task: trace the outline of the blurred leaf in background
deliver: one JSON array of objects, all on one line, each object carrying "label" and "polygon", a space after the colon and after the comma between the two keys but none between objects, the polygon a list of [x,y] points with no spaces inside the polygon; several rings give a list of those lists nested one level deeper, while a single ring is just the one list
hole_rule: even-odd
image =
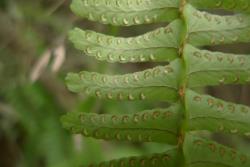
[{"label": "blurred leaf in background", "polygon": [[[61,75],[60,69],[65,60],[65,54],[64,41],[68,30],[71,26],[73,19],[69,13],[68,8],[68,3],[65,1],[34,1],[28,0],[22,1],[2,0],[0,3],[0,55],[0,82],[1,86],[0,93],[0,167],[25,166],[54,166],[52,167],[75,166],[84,163],[84,159],[82,155],[85,149],[79,150],[76,140],[74,137],[62,129],[59,119],[62,114],[71,108],[72,96],[64,90],[63,74]],[[100,149],[94,142],[88,144],[93,153],[93,158],[101,158]],[[47,60],[44,59],[44,52],[50,49],[51,55],[47,56]],[[33,79],[29,79],[33,71]]]}]

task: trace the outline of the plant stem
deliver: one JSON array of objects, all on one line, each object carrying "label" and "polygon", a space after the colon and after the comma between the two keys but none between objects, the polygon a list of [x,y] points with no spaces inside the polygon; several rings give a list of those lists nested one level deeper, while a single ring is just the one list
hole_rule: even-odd
[{"label": "plant stem", "polygon": [[182,105],[181,109],[182,115],[181,124],[179,130],[178,143],[179,149],[181,153],[181,160],[177,166],[184,167],[186,166],[184,153],[183,146],[185,138],[185,131],[187,124],[187,113],[185,101],[185,96],[187,85],[187,84],[186,65],[184,56],[184,50],[186,43],[187,35],[187,28],[185,19],[184,14],[184,9],[186,4],[186,0],[181,0],[180,5],[180,12],[181,18],[183,22],[182,37],[179,51],[179,55],[181,59],[181,63],[180,61],[181,67],[181,74],[179,84],[179,88],[180,104]]}]

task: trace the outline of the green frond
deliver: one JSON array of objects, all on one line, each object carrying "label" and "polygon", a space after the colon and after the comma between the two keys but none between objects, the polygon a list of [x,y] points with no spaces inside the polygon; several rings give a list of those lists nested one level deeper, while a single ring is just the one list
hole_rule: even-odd
[{"label": "green frond", "polygon": [[179,17],[178,6],[179,8],[179,0],[156,0],[158,1],[152,0],[73,0],[71,7],[72,11],[77,15],[81,17],[86,18],[89,20],[96,21],[100,22],[104,24],[110,24],[118,26],[129,26],[133,25],[146,24],[160,22],[166,22],[171,21],[178,17]]},{"label": "green frond", "polygon": [[95,167],[138,167],[176,167],[176,166],[178,159],[178,149],[175,147],[173,147],[173,148],[163,153],[157,153],[150,155],[139,156],[135,156],[131,157],[118,159],[105,162],[102,162],[98,164],[92,164],[88,166]]},{"label": "green frond", "polygon": [[186,165],[189,167],[248,167],[250,166],[249,155],[244,154],[239,152],[235,149],[224,146],[215,142],[210,141],[199,137],[196,137],[190,134],[186,134],[184,145],[184,157],[185,155]]},{"label": "green frond", "polygon": [[198,8],[205,9],[223,9],[229,11],[234,11],[241,12],[250,13],[250,0],[189,0],[189,3]]},{"label": "green frond", "polygon": [[159,66],[152,69],[147,69],[147,70],[130,74],[120,75],[112,75],[100,74],[93,72],[87,72],[83,71],[78,74],[74,73],[69,73],[66,78],[67,85],[70,90],[74,92],[84,92],[87,94],[94,95],[100,98],[108,99],[129,100],[143,100],[147,99],[164,100],[171,102],[177,101],[178,97],[178,92],[177,88],[178,84],[179,68],[180,64],[179,60],[176,60],[169,65],[165,66]]},{"label": "green frond", "polygon": [[180,111],[180,107],[178,104],[167,109],[157,109],[149,110],[132,114],[121,114],[117,115],[107,114],[93,114],[77,112],[71,112],[66,115],[62,117],[62,121],[63,125],[66,129],[70,130],[74,133],[81,133],[81,134],[99,139],[112,140],[128,141],[147,142],[157,142],[175,144],[177,143],[177,133],[179,120],[181,119]]},{"label": "green frond", "polygon": [[250,82],[250,55],[243,55],[229,54],[218,52],[213,52],[205,50],[200,50],[190,45],[186,45],[184,52],[186,65],[188,81],[189,88],[195,87],[210,86],[226,84],[245,84]]},{"label": "green frond", "polygon": [[250,138],[250,108],[246,106],[229,102],[224,101],[213,97],[208,95],[201,95],[190,90],[186,92],[185,101],[186,99],[186,107],[188,114],[188,130],[192,131],[199,130],[208,130],[214,132],[218,132],[231,134],[244,135]]},{"label": "green frond", "polygon": [[[250,55],[233,54],[203,50],[198,47],[250,42],[250,0],[73,0],[71,8],[79,16],[94,21],[98,21],[104,24],[111,24],[117,26],[126,26],[164,22],[170,22],[169,25],[135,37],[117,37],[103,34],[88,30],[74,29],[69,34],[70,39],[76,48],[88,55],[102,61],[125,63],[130,62],[170,62],[170,65],[160,66],[135,73],[120,75],[109,75],[92,72],[69,73],[66,78],[67,85],[70,90],[77,93],[84,93],[104,99],[133,100],[155,100],[173,103],[177,103],[166,109],[154,109],[131,114],[100,114],[71,112],[62,117],[63,126],[74,133],[99,139],[138,142],[155,142],[172,144],[174,149],[162,154],[147,156],[126,158],[90,165],[94,167],[138,167],[173,167],[177,166],[200,167],[250,167],[249,157],[231,148],[192,135],[193,131],[206,131],[240,135],[246,137],[250,137],[250,107],[243,105],[224,101],[208,95],[201,95],[189,89],[196,87],[213,86],[224,84],[245,84],[250,83]],[[201,11],[197,9],[224,9],[228,11],[242,12],[241,14],[221,15],[212,14],[207,11]]]},{"label": "green frond", "polygon": [[240,14],[228,16],[223,16],[212,14],[205,12],[197,10],[190,5],[186,5],[184,12],[187,26],[187,42],[195,46],[216,45],[236,43],[246,42],[250,42],[250,15],[246,15]]},{"label": "green frond", "polygon": [[86,31],[76,28],[70,32],[70,39],[74,44],[77,49],[84,51],[85,54],[92,56],[99,60],[104,60],[110,62],[118,62],[122,63],[133,62],[138,62],[153,61],[157,62],[170,61],[176,59],[178,56],[178,50],[180,42],[181,37],[181,31],[182,23],[180,20],[176,20],[167,27],[157,29],[151,32],[135,37],[126,38],[116,37],[110,36],[87,30]]}]

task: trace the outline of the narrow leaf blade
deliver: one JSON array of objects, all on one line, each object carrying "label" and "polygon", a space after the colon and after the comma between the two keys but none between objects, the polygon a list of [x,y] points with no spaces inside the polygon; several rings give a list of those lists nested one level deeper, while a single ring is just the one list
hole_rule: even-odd
[{"label": "narrow leaf blade", "polygon": [[127,141],[146,142],[157,142],[175,144],[177,143],[177,135],[178,125],[180,117],[180,109],[179,105],[171,107],[167,109],[155,109],[133,114],[122,114],[118,115],[106,114],[93,114],[77,112],[72,112],[62,117],[63,127],[75,133],[80,133],[86,136],[90,136],[98,139],[113,140]]},{"label": "narrow leaf blade", "polygon": [[127,38],[117,37],[102,34],[88,30],[85,31],[78,28],[76,28],[70,32],[70,39],[74,44],[77,49],[84,51],[85,54],[92,56],[100,60],[104,60],[110,62],[117,62],[124,63],[131,62],[135,62],[156,61],[154,62],[170,61],[176,59],[178,56],[178,50],[180,42],[181,36],[181,32],[182,23],[180,20],[176,20],[167,27],[157,29],[153,31],[140,36]]},{"label": "narrow leaf blade", "polygon": [[148,99],[161,100],[165,100],[170,102],[174,102],[178,100],[178,93],[177,88],[178,84],[179,68],[180,64],[179,60],[177,60],[166,66],[159,66],[154,68],[139,72],[133,73],[134,74],[117,75],[109,76],[111,75],[100,74],[93,72],[80,72],[79,74],[73,73],[69,73],[66,79],[67,85],[69,89],[74,92],[86,92],[86,94],[93,95],[97,96],[98,98],[107,99],[130,100],[143,100]]},{"label": "narrow leaf blade", "polygon": [[110,166],[119,167],[133,167],[131,166],[138,167],[175,167],[177,163],[178,156],[178,152],[177,148],[173,148],[163,153],[157,153],[150,155],[141,156],[137,156],[125,158],[118,159],[105,162],[102,162],[98,164],[93,164],[88,166],[95,167],[112,167]]},{"label": "narrow leaf blade", "polygon": [[219,45],[226,44],[237,43],[250,42],[250,15],[246,15],[240,14],[228,16],[222,16],[199,11],[195,9],[190,5],[186,5],[184,12],[185,20],[186,18],[188,36],[187,37],[186,42],[191,44],[195,46]]},{"label": "narrow leaf blade", "polygon": [[89,20],[96,21],[100,22],[104,24],[110,24],[118,26],[129,26],[134,25],[154,23],[161,22],[167,22],[173,20],[179,16],[178,8],[179,6],[179,1],[173,0],[156,0],[158,1],[148,0],[141,1],[139,0],[110,0],[112,1],[102,0],[95,1],[93,0],[73,0],[71,7],[72,11],[77,15],[84,18],[88,18]]},{"label": "narrow leaf blade", "polygon": [[250,166],[249,155],[247,155],[243,153],[241,153],[235,149],[224,146],[215,142],[209,141],[209,140],[194,136],[190,134],[187,134],[185,139],[184,146],[184,154],[186,162],[186,165],[190,167],[248,167]]},{"label": "narrow leaf blade", "polygon": [[218,132],[230,134],[236,134],[244,136],[250,137],[250,108],[246,106],[229,102],[224,101],[207,95],[200,95],[190,90],[186,94],[186,107],[188,114],[189,123],[188,124],[188,131],[201,130],[206,130],[214,132]]},{"label": "narrow leaf blade", "polygon": [[250,0],[189,0],[189,3],[198,8],[205,9],[223,9],[229,11],[235,11],[239,12],[250,13]]},{"label": "narrow leaf blade", "polygon": [[213,52],[205,50],[200,50],[191,46],[192,45],[186,45],[184,52],[184,56],[186,64],[187,71],[188,83],[189,87],[193,87],[212,86],[226,84],[248,84],[250,81],[250,55],[242,55],[230,54],[218,52]]}]

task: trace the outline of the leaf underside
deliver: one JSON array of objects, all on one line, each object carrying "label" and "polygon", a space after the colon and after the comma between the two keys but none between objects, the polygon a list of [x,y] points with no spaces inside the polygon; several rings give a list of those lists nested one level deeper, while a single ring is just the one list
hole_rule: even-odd
[{"label": "leaf underside", "polygon": [[70,130],[74,133],[80,133],[84,135],[100,139],[111,140],[146,142],[159,142],[164,143],[177,144],[177,133],[179,121],[181,119],[180,112],[181,114],[179,104],[166,109],[157,109],[149,110],[132,114],[122,114],[118,115],[104,114],[92,114],[77,112],[72,112],[62,117],[62,121],[65,128]]},{"label": "leaf underside", "polygon": [[249,167],[250,165],[249,156],[239,152],[234,149],[224,146],[215,142],[209,141],[209,140],[194,136],[190,134],[187,134],[185,138],[184,149],[185,161],[186,159],[186,165],[190,167]]},{"label": "leaf underside", "polygon": [[107,99],[130,100],[144,100],[148,99],[155,100],[165,100],[171,102],[177,101],[178,97],[178,89],[177,91],[178,82],[179,70],[180,62],[177,60],[166,66],[160,66],[140,72],[132,73],[134,74],[116,75],[111,75],[100,74],[93,72],[80,72],[79,74],[73,73],[69,73],[66,79],[67,85],[69,89],[74,92],[85,92],[90,95],[94,95],[100,98]]},{"label": "leaf underside", "polygon": [[180,30],[182,23],[180,20],[176,20],[166,27],[159,28],[153,31],[140,36],[127,38],[115,37],[108,35],[104,35],[93,31],[87,30],[86,31],[76,28],[69,33],[69,38],[74,44],[77,49],[84,51],[85,54],[92,56],[99,60],[104,60],[110,62],[118,62],[122,63],[133,62],[145,62],[149,61],[160,62],[175,60],[178,56],[179,41],[181,33]]},{"label": "leaf underside", "polygon": [[239,14],[227,16],[223,16],[212,14],[206,12],[200,11],[194,8],[190,5],[186,5],[184,11],[184,16],[186,20],[187,28],[187,42],[195,46],[205,46],[210,45],[208,46],[227,44],[237,43],[250,42],[250,15]]},{"label": "leaf underside", "polygon": [[190,131],[201,130],[208,130],[214,132],[219,132],[223,133],[234,134],[250,137],[250,108],[244,105],[236,104],[230,102],[226,102],[208,95],[201,95],[190,90],[186,92],[185,101],[186,99],[186,107],[188,115],[188,129],[186,129]]},{"label": "leaf underside", "polygon": [[[131,100],[155,100],[173,103],[170,108],[148,110],[132,114],[92,114],[72,112],[62,117],[63,126],[74,133],[79,133],[85,136],[100,139],[139,142],[156,142],[176,145],[173,149],[161,154],[146,156],[119,159],[92,165],[94,167],[128,167],[132,166],[151,167],[169,167],[181,166],[198,167],[250,167],[249,157],[231,148],[194,136],[191,131],[206,131],[240,135],[250,137],[250,108],[246,106],[224,101],[208,95],[202,95],[190,90],[191,88],[227,84],[250,84],[250,55],[233,54],[218,52],[214,52],[202,49],[200,47],[250,42],[250,0],[190,0],[182,5],[181,0],[73,0],[71,7],[72,11],[79,16],[93,21],[118,26],[127,26],[156,23],[165,23],[170,22],[167,27],[158,28],[150,32],[134,37],[116,37],[78,28],[73,29],[69,34],[69,38],[76,48],[82,51],[87,55],[102,61],[125,63],[148,62],[171,62],[167,65],[160,66],[142,71],[123,75],[109,75],[92,72],[69,73],[66,78],[67,85],[70,90],[77,93],[84,93],[104,99]],[[221,9],[229,11],[241,12],[243,14],[218,15],[197,9]],[[184,127],[185,135],[179,130]],[[176,148],[182,144],[183,150]],[[185,82],[184,87],[179,83]],[[183,12],[180,16],[180,8]]]},{"label": "leaf underside", "polygon": [[246,84],[250,82],[250,55],[243,55],[229,54],[218,52],[213,52],[205,50],[200,50],[190,45],[186,45],[184,52],[184,57],[186,64],[186,69],[187,73],[186,75],[188,79],[188,88],[207,86],[213,86],[227,84]]},{"label": "leaf underside", "polygon": [[168,22],[173,20],[179,17],[179,2],[174,0],[156,0],[158,1],[150,0],[118,0],[97,0],[99,1],[91,0],[73,0],[71,7],[72,11],[77,15],[92,21],[96,21],[100,22],[104,24],[111,24],[117,26],[129,26],[134,25],[147,24],[161,22]]},{"label": "leaf underside", "polygon": [[189,0],[189,3],[198,8],[207,9],[222,9],[230,11],[237,11],[245,13],[250,13],[250,0]]},{"label": "leaf underside", "polygon": [[123,158],[115,160],[104,162],[103,162],[99,164],[93,164],[89,166],[94,167],[112,167],[110,166],[119,167],[162,167],[176,167],[178,155],[177,148],[173,148],[163,153],[157,153],[150,155],[129,157],[127,158]]}]

